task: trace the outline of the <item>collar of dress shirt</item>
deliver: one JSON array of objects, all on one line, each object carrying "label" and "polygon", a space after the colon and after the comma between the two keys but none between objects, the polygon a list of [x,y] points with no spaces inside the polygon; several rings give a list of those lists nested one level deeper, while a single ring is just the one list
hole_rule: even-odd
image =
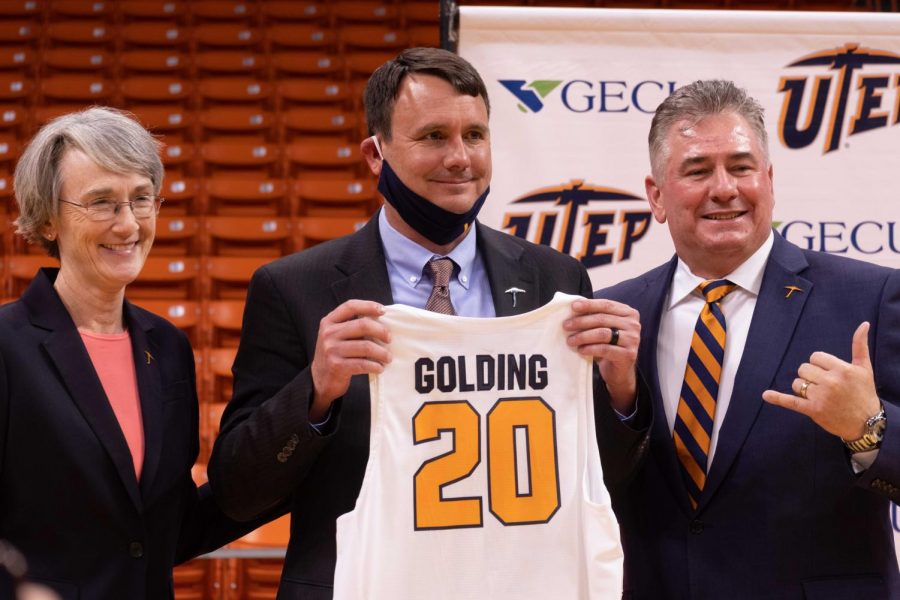
[{"label": "collar of dress shirt", "polygon": [[[724,277],[744,290],[756,296],[759,292],[767,260],[774,242],[774,237],[772,231],[760,248],[732,272]],[[684,301],[693,293],[699,294],[697,288],[705,279],[695,276],[679,256],[671,287],[667,309],[670,310],[680,303]]]},{"label": "collar of dress shirt", "polygon": [[[382,208],[379,215],[379,229],[387,262],[402,275],[404,282],[411,287],[416,287],[422,279],[423,268],[426,262],[434,258],[443,258],[444,256],[437,255],[401,234],[388,222],[385,212]],[[471,279],[471,273],[477,250],[475,229],[478,223],[473,222],[463,240],[446,256],[452,259],[459,268],[456,278],[460,285],[468,290]]]}]

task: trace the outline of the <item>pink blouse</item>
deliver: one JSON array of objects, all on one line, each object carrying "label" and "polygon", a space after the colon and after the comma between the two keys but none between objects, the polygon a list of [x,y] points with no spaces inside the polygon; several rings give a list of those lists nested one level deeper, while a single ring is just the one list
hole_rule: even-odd
[{"label": "pink blouse", "polygon": [[103,334],[79,330],[80,334],[131,452],[137,479],[140,480],[144,453],[144,435],[140,402],[130,336],[127,331],[116,334]]}]

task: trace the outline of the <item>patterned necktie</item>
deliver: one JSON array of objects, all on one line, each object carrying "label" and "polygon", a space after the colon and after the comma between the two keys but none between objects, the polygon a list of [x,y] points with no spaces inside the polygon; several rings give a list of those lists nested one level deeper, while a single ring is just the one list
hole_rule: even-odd
[{"label": "patterned necktie", "polygon": [[442,258],[440,259],[430,260],[426,265],[425,270],[430,274],[433,284],[433,288],[425,306],[426,310],[448,315],[455,315],[456,313],[451,302],[449,288],[450,278],[453,271],[454,264],[452,260],[448,258]]},{"label": "patterned necktie", "polygon": [[710,444],[725,347],[726,322],[718,303],[737,286],[726,280],[708,280],[699,285],[700,291],[704,294],[706,301],[697,321],[691,342],[682,389],[678,404],[673,434],[674,442],[693,509],[697,507],[698,501],[706,481]]}]

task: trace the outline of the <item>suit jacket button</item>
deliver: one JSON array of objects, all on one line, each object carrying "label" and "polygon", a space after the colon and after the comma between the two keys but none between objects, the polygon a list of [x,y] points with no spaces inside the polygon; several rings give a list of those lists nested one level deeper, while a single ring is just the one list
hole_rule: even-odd
[{"label": "suit jacket button", "polygon": [[133,542],[129,544],[129,553],[131,557],[136,558],[143,558],[144,552],[143,545],[139,542]]},{"label": "suit jacket button", "polygon": [[700,534],[704,529],[704,524],[700,519],[695,519],[690,522],[689,529],[692,534]]}]

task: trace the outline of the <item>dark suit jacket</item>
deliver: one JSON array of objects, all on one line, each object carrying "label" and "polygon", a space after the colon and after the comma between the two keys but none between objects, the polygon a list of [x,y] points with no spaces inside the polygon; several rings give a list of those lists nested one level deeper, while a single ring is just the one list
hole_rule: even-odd
[{"label": "dark suit jacket", "polygon": [[[626,562],[626,590],[636,599],[811,599],[900,598],[900,583],[889,517],[889,500],[900,498],[900,271],[822,253],[803,251],[776,234],[744,350],[707,482],[695,512],[690,508],[661,401],[656,364],[656,343],[663,307],[675,269],[676,259],[635,279],[598,292],[597,296],[624,301],[641,311],[642,331],[639,367],[650,380],[656,418],[651,431],[651,453],[628,488],[614,503],[622,528]],[[765,403],[760,395],[769,388],[789,393],[798,368],[814,351],[826,351],[849,362],[853,330],[864,320],[871,322],[870,347],[878,393],[884,401],[889,423],[886,438],[874,466],[856,477],[840,438],[830,435],[805,416]],[[801,289],[787,297],[786,286],[795,286]]]},{"label": "dark suit jacket", "polygon": [[[292,531],[279,594],[280,599],[331,599],[335,557],[335,519],[354,508],[368,459],[370,412],[367,376],[355,376],[346,395],[333,405],[329,431],[321,436],[311,428],[307,417],[313,388],[310,371],[320,319],[348,299],[368,299],[391,305],[391,291],[376,217],[356,233],[263,266],[254,276],[249,290],[240,345],[234,365],[234,397],[225,412],[209,466],[210,483],[224,510],[235,518],[251,518],[288,497],[292,505]],[[590,282],[583,267],[575,260],[547,247],[540,247],[479,225],[477,243],[488,272],[496,313],[501,316],[526,312],[547,303],[556,291],[590,295]],[[647,437],[624,426],[610,409],[604,386],[598,385],[596,410],[603,467],[610,487],[622,482]],[[503,292],[513,286],[526,290],[513,308],[511,295]]]},{"label": "dark suit jacket", "polygon": [[145,435],[145,455],[140,482],[135,475],[130,451],[74,323],[53,288],[55,269],[40,272],[19,301],[0,307],[0,536],[16,546],[28,560],[29,578],[54,588],[64,599],[155,600],[171,597],[171,571],[173,564],[214,548],[248,530],[247,524],[231,522],[218,510],[206,485],[198,491],[189,473],[198,453],[198,415],[193,355],[186,337],[166,321],[126,302],[123,310],[132,341]]}]

